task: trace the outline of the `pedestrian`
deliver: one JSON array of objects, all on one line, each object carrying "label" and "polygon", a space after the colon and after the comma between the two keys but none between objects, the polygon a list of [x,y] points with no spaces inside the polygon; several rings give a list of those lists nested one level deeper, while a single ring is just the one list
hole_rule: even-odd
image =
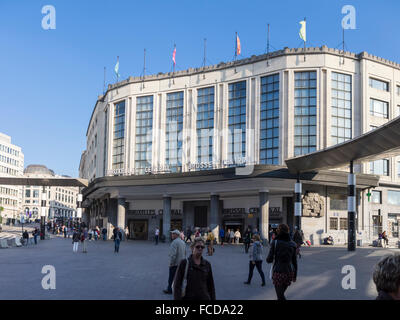
[{"label": "pedestrian", "polygon": [[200,230],[199,228],[196,228],[195,234],[195,238],[200,237],[201,237]]},{"label": "pedestrian", "polygon": [[128,241],[129,235],[129,229],[127,225],[125,228],[125,241]]},{"label": "pedestrian", "polygon": [[77,252],[78,250],[79,243],[80,239],[81,236],[79,231],[76,229],[75,228],[72,238],[73,248],[73,252]]},{"label": "pedestrian", "polygon": [[26,229],[23,233],[23,237],[25,245],[26,246],[28,246],[29,239],[29,235]]},{"label": "pedestrian", "polygon": [[386,245],[381,247],[385,247],[388,246],[388,242],[389,242],[386,232],[387,231],[384,231],[381,236],[382,236],[382,240],[383,240],[385,244]]},{"label": "pedestrian", "polygon": [[155,245],[158,245],[159,239],[159,231],[160,233],[159,228],[156,227],[154,235],[155,235]]},{"label": "pedestrian", "polygon": [[192,233],[191,228],[189,227],[188,227],[186,232],[186,236],[185,243],[189,240],[191,244],[192,241],[191,239]]},{"label": "pedestrian", "polygon": [[400,300],[400,254],[391,254],[382,258],[376,265],[374,269],[373,276],[373,280],[376,286],[378,293],[376,300]]},{"label": "pedestrian", "polygon": [[293,236],[293,240],[296,244],[296,254],[300,259],[301,257],[300,248],[304,241],[304,239],[301,232],[298,229],[296,225],[295,230],[295,232]]},{"label": "pedestrian", "polygon": [[93,233],[94,233],[94,238],[96,242],[98,239],[99,234],[99,230],[97,226],[96,227]]},{"label": "pedestrian", "polygon": [[192,254],[186,259],[181,260],[174,279],[174,300],[216,300],[215,288],[214,283],[211,264],[201,256],[205,247],[204,242],[200,237],[194,239],[193,243],[191,245]]},{"label": "pedestrian", "polygon": [[234,234],[235,242],[237,244],[239,244],[241,236],[241,234],[238,228]]},{"label": "pedestrian", "polygon": [[185,235],[183,231],[180,232],[180,237],[182,240],[183,242],[185,238]]},{"label": "pedestrian", "polygon": [[181,261],[181,260],[185,259],[186,253],[186,246],[184,241],[180,237],[180,231],[176,229],[171,231],[172,237],[172,241],[170,245],[169,256],[170,260],[169,265],[169,272],[168,285],[167,289],[162,291],[166,294],[172,294],[172,284],[178,265]]},{"label": "pedestrian", "polygon": [[249,225],[244,235],[244,241],[245,249],[245,253],[249,253],[248,252],[251,242],[253,234],[251,230],[251,228]]},{"label": "pedestrian", "polygon": [[219,234],[221,246],[223,246],[224,242],[225,232],[223,228],[220,228],[219,230]]},{"label": "pedestrian", "polygon": [[84,228],[81,234],[82,250],[83,253],[87,253],[87,246],[88,236],[88,232],[87,228]]},{"label": "pedestrian", "polygon": [[211,256],[213,255],[214,250],[213,246],[215,238],[212,231],[209,229],[207,237],[207,241],[206,242],[208,250],[208,255]]},{"label": "pedestrian", "polygon": [[34,238],[35,245],[37,245],[37,238],[39,233],[38,228],[35,228],[33,232],[32,233],[32,234]]},{"label": "pedestrian", "polygon": [[68,237],[67,236],[67,232],[68,230],[67,226],[64,226],[64,231],[63,229],[64,234],[64,238]]},{"label": "pedestrian", "polygon": [[234,243],[234,239],[235,235],[234,237],[234,232],[232,228],[229,233],[229,241],[232,245]]},{"label": "pedestrian", "polygon": [[115,245],[115,249],[114,253],[119,253],[120,241],[121,243],[122,236],[122,232],[121,232],[119,227],[115,227],[113,231],[113,237]]},{"label": "pedestrian", "polygon": [[254,267],[256,267],[261,277],[262,282],[261,286],[265,286],[265,277],[264,273],[262,269],[262,264],[263,256],[262,258],[263,249],[260,237],[258,234],[256,234],[252,236],[252,238],[253,242],[249,248],[250,249],[249,260],[250,258],[249,265],[249,269],[248,280],[243,283],[248,284],[250,284],[253,275]]},{"label": "pedestrian", "polygon": [[106,241],[107,229],[104,227],[103,226],[102,233],[103,237],[103,241]]},{"label": "pedestrian", "polygon": [[273,229],[270,229],[269,236],[269,242],[271,245],[271,242],[275,239],[276,235],[276,233],[275,229],[271,228]]},{"label": "pedestrian", "polygon": [[267,263],[273,263],[272,270],[272,275],[271,277],[274,285],[278,300],[286,300],[284,294],[291,282],[295,282],[297,277],[297,267],[296,244],[290,240],[288,224],[279,224],[276,238],[272,241],[268,257],[267,258]]}]

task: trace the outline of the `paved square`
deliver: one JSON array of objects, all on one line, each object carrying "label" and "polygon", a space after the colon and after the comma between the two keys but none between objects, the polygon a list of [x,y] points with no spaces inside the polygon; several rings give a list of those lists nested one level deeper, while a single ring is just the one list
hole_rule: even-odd
[{"label": "paved square", "polygon": [[[0,250],[0,299],[160,299],[171,300],[172,296],[163,294],[162,290],[166,288],[168,276],[168,243],[161,243],[157,246],[147,241],[134,241],[122,242],[119,255],[114,253],[113,242],[93,241],[88,242],[88,253],[81,253],[81,246],[78,253],[72,253],[72,240],[55,237],[50,240],[40,241],[37,246],[33,246]],[[399,249],[365,248],[357,248],[356,252],[349,253],[345,247],[313,247],[302,249],[302,257],[299,261],[298,281],[290,286],[286,295],[288,299],[332,299],[337,300],[346,299],[374,299],[377,295],[371,278],[373,267],[382,256],[390,252],[397,252]],[[261,280],[256,269],[250,287],[242,283],[247,280],[248,268],[248,257],[242,245],[225,245],[224,247],[216,246],[215,255],[206,258],[212,263],[217,299],[239,300],[244,299],[276,299],[271,281],[267,279],[267,286],[261,288]],[[343,265],[353,265],[356,270],[356,290],[343,290],[341,284],[343,276],[341,272]],[[53,265],[56,270],[56,290],[44,290],[40,284],[44,276],[41,272],[43,265]],[[263,269],[268,279],[270,265],[266,265],[264,257]]]}]

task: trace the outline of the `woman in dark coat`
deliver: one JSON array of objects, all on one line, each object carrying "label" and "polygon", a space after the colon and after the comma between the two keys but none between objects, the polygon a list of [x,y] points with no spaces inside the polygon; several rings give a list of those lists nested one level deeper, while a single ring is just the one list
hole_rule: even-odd
[{"label": "woman in dark coat", "polygon": [[215,293],[215,289],[211,265],[207,260],[202,257],[202,255],[205,245],[202,238],[199,237],[194,239],[193,243],[191,245],[192,253],[188,258],[181,261],[176,272],[173,285],[174,300],[216,300]]},{"label": "woman in dark coat", "polygon": [[290,239],[289,232],[289,228],[285,223],[278,226],[277,237],[271,243],[271,247],[267,259],[267,263],[273,263],[272,275],[272,279],[276,292],[278,300],[286,300],[284,294],[286,290],[291,283],[296,281],[297,273],[297,269],[296,244]]}]

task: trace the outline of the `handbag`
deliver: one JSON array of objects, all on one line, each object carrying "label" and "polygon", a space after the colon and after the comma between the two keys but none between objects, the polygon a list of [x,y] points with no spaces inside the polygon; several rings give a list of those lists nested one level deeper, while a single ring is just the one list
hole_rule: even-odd
[{"label": "handbag", "polygon": [[[186,293],[187,281],[187,277],[189,264],[189,260],[190,259],[186,258],[186,264],[184,274],[183,281],[182,279],[181,295],[182,299],[185,295]],[[175,278],[172,284],[172,288],[176,287],[174,286]]]},{"label": "handbag", "polygon": [[274,259],[271,265],[269,277],[269,279],[273,280],[272,279],[273,271],[273,267],[275,262],[276,250],[276,242],[278,241],[274,240]]}]

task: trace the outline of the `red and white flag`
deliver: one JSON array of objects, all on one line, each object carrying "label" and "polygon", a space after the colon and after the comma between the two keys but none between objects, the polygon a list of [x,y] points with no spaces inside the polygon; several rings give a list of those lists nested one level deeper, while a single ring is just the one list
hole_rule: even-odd
[{"label": "red and white flag", "polygon": [[236,54],[239,55],[241,54],[241,47],[240,40],[237,34],[236,38],[237,36],[236,43]]},{"label": "red and white flag", "polygon": [[174,63],[175,66],[176,63],[175,57],[176,55],[176,48],[175,46],[173,53],[172,59]]}]

